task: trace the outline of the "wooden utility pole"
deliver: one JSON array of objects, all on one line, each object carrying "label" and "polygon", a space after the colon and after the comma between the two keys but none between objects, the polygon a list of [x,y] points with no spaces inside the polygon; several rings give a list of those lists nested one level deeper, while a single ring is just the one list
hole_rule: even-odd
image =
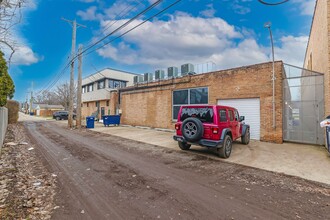
[{"label": "wooden utility pole", "polygon": [[30,103],[29,113],[30,115],[33,110],[32,106],[33,108],[33,98],[34,100],[33,95],[33,81],[31,84],[31,89],[30,94],[31,92]]},{"label": "wooden utility pole", "polygon": [[82,45],[79,45],[78,54],[78,81],[77,98],[77,107],[76,124],[77,128],[80,129],[81,127],[81,119],[82,121],[81,112],[82,92],[82,53]]},{"label": "wooden utility pole", "polygon": [[68,123],[68,127],[71,128],[73,127],[73,108],[74,90],[74,61],[75,53],[76,35],[76,31],[77,25],[82,27],[86,27],[85,26],[77,23],[76,20],[73,20],[73,21],[62,18],[62,20],[72,24],[72,40],[71,57],[71,61],[70,80],[70,86],[69,105]]}]

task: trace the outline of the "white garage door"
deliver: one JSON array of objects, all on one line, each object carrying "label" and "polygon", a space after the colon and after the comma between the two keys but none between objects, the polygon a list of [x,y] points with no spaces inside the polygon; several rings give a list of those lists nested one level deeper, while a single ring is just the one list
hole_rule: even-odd
[{"label": "white garage door", "polygon": [[238,109],[240,116],[245,116],[245,123],[250,125],[251,139],[260,140],[260,99],[258,98],[254,98],[252,99],[236,99],[222,100],[218,100],[218,105],[222,105],[234,107],[234,108]]}]

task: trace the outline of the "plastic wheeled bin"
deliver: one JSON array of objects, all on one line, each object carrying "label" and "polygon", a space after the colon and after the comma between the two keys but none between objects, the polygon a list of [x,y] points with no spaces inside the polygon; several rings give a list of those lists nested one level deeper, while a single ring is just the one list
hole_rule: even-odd
[{"label": "plastic wheeled bin", "polygon": [[120,115],[105,115],[103,116],[102,117],[104,126],[108,126],[112,124],[117,125],[121,124],[120,123]]},{"label": "plastic wheeled bin", "polygon": [[90,128],[88,129],[94,128],[94,125],[95,117],[89,116],[91,117],[86,117],[86,128]]}]

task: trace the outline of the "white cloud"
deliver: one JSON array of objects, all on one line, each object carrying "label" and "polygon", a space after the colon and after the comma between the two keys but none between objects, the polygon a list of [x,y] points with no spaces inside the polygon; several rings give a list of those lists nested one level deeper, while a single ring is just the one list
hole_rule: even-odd
[{"label": "white cloud", "polygon": [[214,16],[216,12],[216,11],[213,6],[213,4],[208,4],[207,7],[208,8],[200,12],[200,16],[201,15],[205,17],[214,17]]},{"label": "white cloud", "polygon": [[[140,64],[144,64],[154,68],[162,68],[175,65],[177,66],[188,62],[196,64],[212,61],[221,69],[243,66],[263,62],[271,61],[271,49],[258,44],[255,34],[244,28],[237,28],[218,17],[210,18],[193,17],[184,13],[176,13],[176,15],[170,16],[167,21],[159,20],[148,22],[123,37],[121,42],[117,45],[108,45],[99,50],[98,53],[101,57],[109,58],[117,62],[131,65]],[[305,36],[301,37],[287,36],[281,38],[279,46],[275,48],[276,59],[281,59],[285,62],[299,66],[302,66],[308,38]],[[137,24],[142,21],[136,21],[128,27],[124,31]],[[111,21],[107,21],[101,24],[104,28]],[[122,24],[128,20],[119,20],[117,25]]]},{"label": "white cloud", "polygon": [[91,20],[89,21],[97,20],[118,19],[122,19],[131,17],[132,13],[133,13],[140,9],[137,6],[141,5],[142,6],[144,5],[139,2],[135,0],[131,0],[123,1],[117,0],[108,7],[107,7],[102,3],[97,6],[92,6],[88,8],[85,10],[78,10],[76,14],[82,18],[84,20]]},{"label": "white cloud", "polygon": [[18,47],[17,47],[11,61],[14,65],[30,65],[38,62],[39,61],[39,57],[34,53],[30,47],[26,46],[20,46]]},{"label": "white cloud", "polygon": [[280,59],[289,64],[295,65],[301,67],[303,66],[304,58],[307,46],[308,40],[308,36],[302,36],[298,37],[290,36],[286,36],[281,38],[281,47],[275,47],[274,49],[275,53],[275,57],[276,59]]},{"label": "white cloud", "polygon": [[90,7],[85,11],[78,10],[77,15],[81,17],[83,21],[84,20],[88,20],[90,21],[98,19],[97,15],[96,14],[97,8],[96,6],[92,6]]},{"label": "white cloud", "polygon": [[299,8],[300,14],[305,15],[311,16],[315,13],[314,12],[316,1],[316,0],[293,0],[293,1],[294,4],[298,4],[299,6]]}]

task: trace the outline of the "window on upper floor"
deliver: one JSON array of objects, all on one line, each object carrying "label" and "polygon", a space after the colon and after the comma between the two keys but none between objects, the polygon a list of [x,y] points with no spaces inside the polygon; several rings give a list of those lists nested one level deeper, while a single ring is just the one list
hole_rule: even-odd
[{"label": "window on upper floor", "polygon": [[128,82],[117,80],[115,80],[109,79],[108,84],[108,88],[115,89],[119,88],[123,88],[126,87],[127,83]]},{"label": "window on upper floor", "polygon": [[90,84],[86,86],[87,88],[87,92],[92,92],[93,90],[93,84]]},{"label": "window on upper floor", "polygon": [[97,86],[98,89],[104,89],[105,87],[105,80],[100,80],[102,81],[98,81]]}]

